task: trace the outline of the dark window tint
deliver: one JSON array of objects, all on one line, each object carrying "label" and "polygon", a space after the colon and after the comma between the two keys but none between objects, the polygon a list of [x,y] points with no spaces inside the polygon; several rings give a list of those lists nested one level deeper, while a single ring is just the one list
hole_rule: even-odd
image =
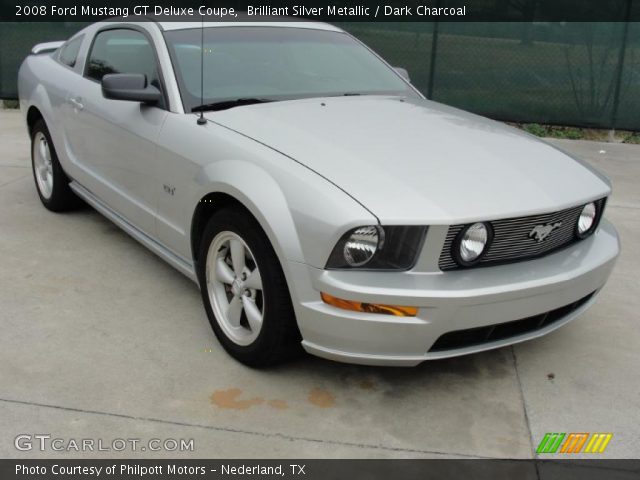
[{"label": "dark window tint", "polygon": [[68,66],[73,68],[75,66],[77,58],[82,42],[82,36],[73,39],[67,42],[61,49],[59,57],[59,61],[64,64]]},{"label": "dark window tint", "polygon": [[149,84],[160,88],[156,60],[152,46],[147,38],[141,33],[133,30],[123,29],[100,31],[95,38],[89,58],[86,76],[91,78],[100,81],[105,74],[120,73],[137,73],[146,74]]}]

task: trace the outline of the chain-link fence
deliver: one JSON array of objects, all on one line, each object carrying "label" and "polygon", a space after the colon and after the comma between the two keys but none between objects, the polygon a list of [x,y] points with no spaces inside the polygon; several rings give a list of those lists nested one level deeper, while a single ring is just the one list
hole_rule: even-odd
[{"label": "chain-link fence", "polygon": [[[516,22],[398,23],[362,23],[339,24],[379,53],[390,63],[407,69],[415,86],[429,98],[493,118],[508,121],[640,130],[640,23],[628,22],[558,23]],[[16,78],[19,64],[34,43],[66,38],[84,25],[71,23],[0,23],[0,98],[13,98],[17,97]],[[640,8],[640,2],[633,2],[633,9]]]},{"label": "chain-link fence", "polygon": [[0,22],[0,99],[17,99],[17,75],[20,64],[35,44],[48,41],[65,40],[86,25],[86,23],[40,22],[35,23],[19,22]]},{"label": "chain-link fence", "polygon": [[454,23],[348,24],[343,26],[377,51],[392,64],[404,67],[409,71],[413,83],[429,98],[497,119],[512,121],[640,130],[640,24],[631,22],[553,23],[500,22],[490,23],[458,22]]}]

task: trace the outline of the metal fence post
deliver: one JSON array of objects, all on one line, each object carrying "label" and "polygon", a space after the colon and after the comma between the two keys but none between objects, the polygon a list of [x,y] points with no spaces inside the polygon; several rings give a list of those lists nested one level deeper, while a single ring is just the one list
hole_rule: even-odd
[{"label": "metal fence post", "polygon": [[429,100],[433,99],[434,82],[436,59],[436,54],[438,38],[438,31],[439,21],[434,22],[432,37],[432,44],[430,60],[429,81],[428,79],[427,97]]},{"label": "metal fence post", "polygon": [[616,75],[617,75],[614,93],[611,118],[610,129],[615,130],[616,126],[621,89],[624,66],[625,56],[628,39],[628,34],[631,12],[632,0],[627,0],[625,16],[625,20],[622,37],[622,42],[620,49]]},{"label": "metal fence post", "polygon": [[[2,67],[3,61],[4,52],[0,48],[0,104],[0,108],[4,108],[4,100],[2,100],[6,94],[4,94],[8,87],[4,84],[3,79],[4,78],[2,73],[3,65]],[[7,45],[5,41],[2,27],[4,22],[0,22],[0,46]]]}]

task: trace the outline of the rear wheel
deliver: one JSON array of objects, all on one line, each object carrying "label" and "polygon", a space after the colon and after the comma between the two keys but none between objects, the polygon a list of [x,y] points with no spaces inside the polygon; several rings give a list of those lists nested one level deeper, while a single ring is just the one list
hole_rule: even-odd
[{"label": "rear wheel", "polygon": [[267,237],[255,220],[246,211],[237,208],[218,211],[211,218],[205,230],[199,251],[198,274],[205,308],[213,329],[218,339],[228,353],[244,364],[255,367],[272,365],[287,360],[300,350],[300,338],[286,281],[277,257]]},{"label": "rear wheel", "polygon": [[43,205],[51,211],[58,212],[69,210],[77,207],[80,203],[79,199],[72,191],[69,186],[69,181],[60,164],[47,127],[43,120],[38,120],[34,125],[31,132],[32,143],[31,147],[32,169],[38,194]]}]

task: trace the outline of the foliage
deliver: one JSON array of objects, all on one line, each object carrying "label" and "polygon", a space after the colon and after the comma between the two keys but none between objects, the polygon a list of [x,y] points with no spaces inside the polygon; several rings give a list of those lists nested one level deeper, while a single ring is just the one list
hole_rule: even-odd
[{"label": "foliage", "polygon": [[19,108],[19,102],[16,100],[4,100],[3,103],[4,108],[7,109],[15,109]]},{"label": "foliage", "polygon": [[634,132],[627,136],[623,141],[623,143],[636,144],[640,144],[640,133],[636,132]]},{"label": "foliage", "polygon": [[535,123],[531,124],[524,124],[522,127],[525,131],[533,135],[540,137],[544,137],[548,136],[548,127]]},{"label": "foliage", "polygon": [[556,126],[542,125],[535,123],[531,124],[526,124],[522,125],[522,129],[533,135],[540,137],[547,137],[567,139],[581,139],[585,138],[585,132],[583,129],[572,127]]}]

